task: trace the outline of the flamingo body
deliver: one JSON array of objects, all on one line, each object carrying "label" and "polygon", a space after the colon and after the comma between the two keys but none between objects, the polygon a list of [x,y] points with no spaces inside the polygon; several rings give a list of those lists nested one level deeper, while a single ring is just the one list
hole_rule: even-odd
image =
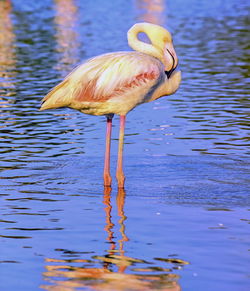
[{"label": "flamingo body", "polygon": [[176,86],[173,88],[175,84],[177,85],[180,78],[180,72],[172,76],[175,81],[167,79],[163,65],[157,58],[138,52],[117,52],[115,53],[110,53],[98,56],[87,61],[80,65],[72,72],[43,99],[43,104],[40,110],[48,109],[52,109],[66,106],[81,111],[82,113],[94,115],[105,115],[112,114],[125,115],[131,110],[139,104],[151,101],[153,94],[163,94],[159,90],[165,82],[169,85],[170,82],[172,86],[166,86],[172,91],[177,90]]},{"label": "flamingo body", "polygon": [[[126,52],[117,52],[105,54],[89,59],[80,65],[75,69],[59,84],[53,89],[43,98],[40,110],[51,109],[62,107],[70,107],[86,114],[107,116],[107,135],[104,174],[104,186],[111,186],[110,167],[109,163],[110,155],[110,143],[112,123],[112,118],[114,114],[121,115],[117,170],[118,187],[124,187],[124,176],[122,168],[122,157],[125,117],[127,113],[140,104],[152,101],[162,96],[172,94],[178,89],[181,79],[181,73],[174,71],[178,62],[177,56],[173,47],[170,33],[160,26],[148,23],[140,23],[134,25],[128,32],[128,39],[129,45],[136,51]],[[144,31],[149,37],[151,44],[147,44],[139,40],[138,41],[137,34]]]}]

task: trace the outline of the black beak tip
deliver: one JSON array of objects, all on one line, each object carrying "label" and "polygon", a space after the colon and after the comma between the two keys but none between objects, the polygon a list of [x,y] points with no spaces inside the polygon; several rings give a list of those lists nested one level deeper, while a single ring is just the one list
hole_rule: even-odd
[{"label": "black beak tip", "polygon": [[168,79],[169,79],[171,75],[174,70],[172,69],[168,71],[165,71],[166,76],[167,74]]},{"label": "black beak tip", "polygon": [[170,78],[172,74],[176,69],[178,67],[179,68],[178,62],[177,65],[170,70],[169,71],[165,71],[166,76],[167,74],[168,80]]}]

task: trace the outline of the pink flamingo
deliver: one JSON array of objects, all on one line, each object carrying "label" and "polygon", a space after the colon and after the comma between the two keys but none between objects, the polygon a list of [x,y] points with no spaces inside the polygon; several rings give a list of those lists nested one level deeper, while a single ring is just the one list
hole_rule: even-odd
[{"label": "pink flamingo", "polygon": [[[104,186],[111,186],[112,179],[110,173],[110,152],[112,120],[114,114],[120,115],[120,127],[116,176],[119,188],[124,188],[125,176],[123,172],[123,151],[125,120],[126,114],[138,105],[158,99],[160,97],[173,94],[178,88],[181,81],[181,71],[175,71],[178,61],[172,42],[171,34],[161,26],[145,22],[133,25],[127,33],[128,43],[135,51],[125,52],[114,52],[97,56],[86,61],[73,70],[63,81],[56,86],[43,98],[40,110],[51,109],[66,106],[78,110],[83,113],[94,115],[105,115],[107,119],[106,142],[106,146],[104,166]],[[138,39],[138,33],[145,33],[148,37],[151,43],[146,43]]]}]

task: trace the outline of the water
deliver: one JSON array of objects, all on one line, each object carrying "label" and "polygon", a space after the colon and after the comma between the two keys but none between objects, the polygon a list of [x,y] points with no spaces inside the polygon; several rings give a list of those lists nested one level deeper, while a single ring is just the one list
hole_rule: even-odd
[{"label": "water", "polygon": [[[1,209],[0,290],[223,290],[249,290],[249,144],[249,2],[241,0],[217,1],[180,0],[174,1],[153,0],[123,1],[22,1],[0,1],[0,185]],[[105,118],[84,115],[69,109],[39,112],[40,99],[77,64],[86,58],[111,51],[128,50],[126,31],[136,21],[151,21],[168,27],[174,35],[174,43],[179,56],[183,79],[181,87],[176,94],[139,107],[130,113],[127,119],[125,153],[126,190],[118,192],[115,180],[112,191],[103,191],[102,178],[105,126]],[[115,118],[112,145],[112,174],[114,177],[117,146],[118,122]]]}]

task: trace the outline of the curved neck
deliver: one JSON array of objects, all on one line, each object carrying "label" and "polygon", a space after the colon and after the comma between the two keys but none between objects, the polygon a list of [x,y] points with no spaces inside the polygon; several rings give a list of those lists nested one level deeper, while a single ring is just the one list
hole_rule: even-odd
[{"label": "curved neck", "polygon": [[[128,31],[127,35],[128,39],[128,43],[131,48],[135,50],[152,56],[157,58],[161,61],[164,62],[163,60],[163,56],[159,49],[156,48],[153,36],[151,34],[147,23],[139,23],[141,24],[136,24]],[[138,34],[140,33],[144,33],[147,35],[151,42],[151,44],[146,43],[138,39]]]}]

